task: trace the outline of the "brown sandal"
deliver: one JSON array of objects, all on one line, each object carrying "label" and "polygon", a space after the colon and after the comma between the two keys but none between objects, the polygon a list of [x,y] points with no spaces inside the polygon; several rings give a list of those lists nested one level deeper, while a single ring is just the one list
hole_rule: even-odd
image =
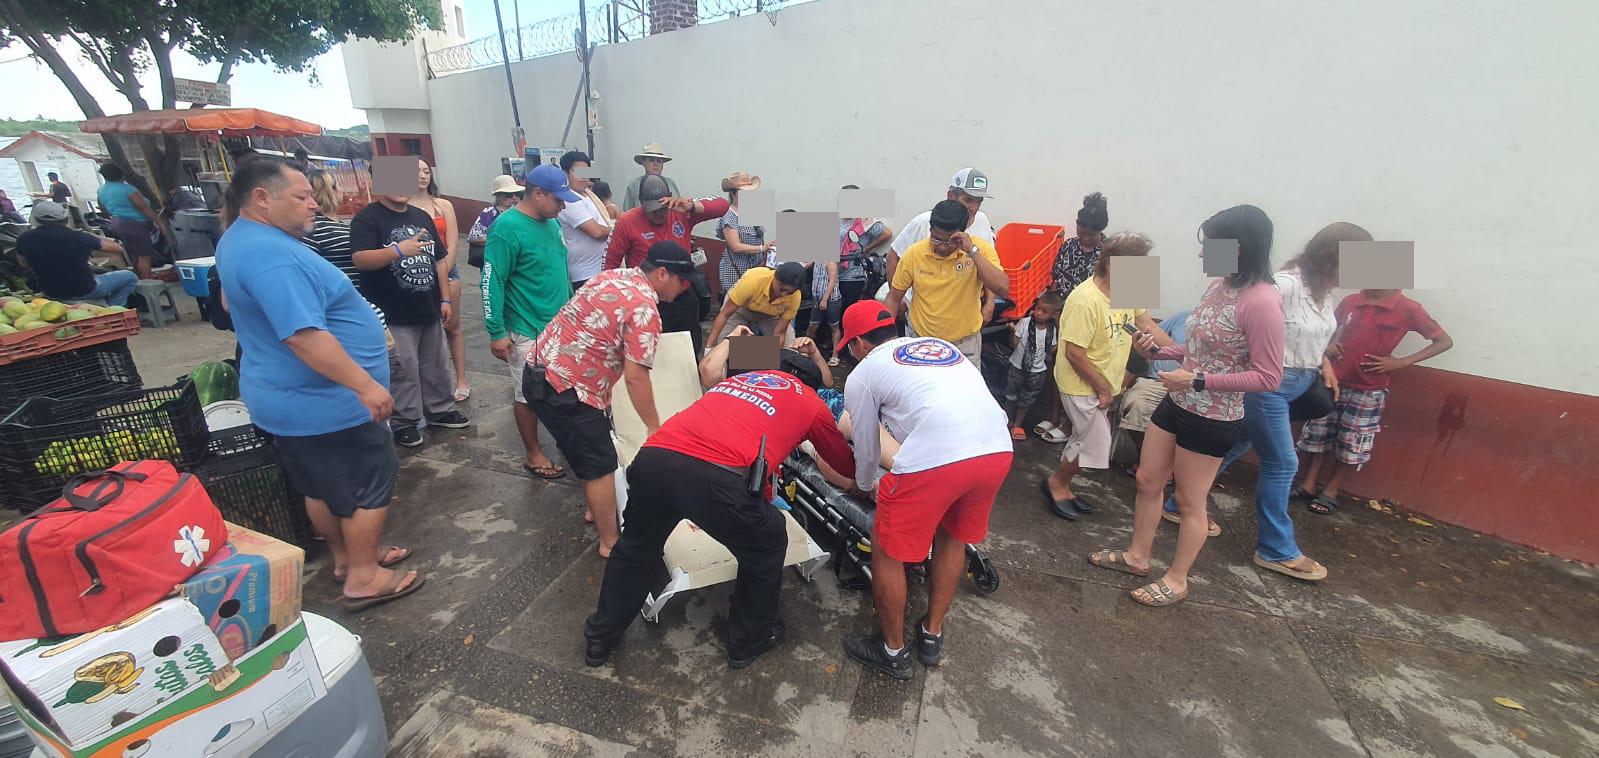
[{"label": "brown sandal", "polygon": [[1327,569],[1322,565],[1306,556],[1301,556],[1310,562],[1312,568],[1308,570],[1294,568],[1285,562],[1265,560],[1257,552],[1253,557],[1253,562],[1258,567],[1294,578],[1309,582],[1318,582],[1324,580],[1328,575]]},{"label": "brown sandal", "polygon": [[426,577],[418,571],[412,570],[403,574],[392,590],[378,595],[362,597],[354,597],[341,594],[338,604],[347,611],[359,611],[401,598],[413,593],[425,585]]},{"label": "brown sandal", "polygon": [[1127,573],[1139,577],[1146,577],[1149,573],[1149,568],[1139,569],[1127,563],[1125,551],[1100,550],[1088,556],[1089,562],[1099,568]]},{"label": "brown sandal", "polygon": [[[1186,590],[1181,593],[1175,593],[1168,587],[1164,581],[1156,581],[1134,590],[1129,593],[1136,602],[1151,607],[1163,607],[1173,605],[1186,599],[1188,594]],[[1148,596],[1147,600],[1138,594],[1140,589]]]}]

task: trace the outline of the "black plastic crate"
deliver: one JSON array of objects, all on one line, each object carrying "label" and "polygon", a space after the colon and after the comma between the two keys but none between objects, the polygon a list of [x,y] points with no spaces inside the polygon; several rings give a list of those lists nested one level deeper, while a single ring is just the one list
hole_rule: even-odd
[{"label": "black plastic crate", "polygon": [[165,459],[182,469],[200,462],[206,454],[209,436],[194,384],[186,378],[169,387],[101,394],[77,398],[31,397],[0,422],[0,478],[8,484],[9,505],[19,508],[41,505],[57,497],[66,481],[79,472],[106,468],[122,460]]},{"label": "black plastic crate", "polygon": [[253,450],[209,457],[193,470],[223,516],[228,521],[304,548],[309,545],[312,530],[302,499],[290,486],[279,465],[275,449],[270,446],[262,446]]},{"label": "black plastic crate", "polygon": [[0,418],[33,397],[71,398],[141,389],[143,385],[131,355],[126,338],[59,353],[54,353],[26,359],[0,366]]}]

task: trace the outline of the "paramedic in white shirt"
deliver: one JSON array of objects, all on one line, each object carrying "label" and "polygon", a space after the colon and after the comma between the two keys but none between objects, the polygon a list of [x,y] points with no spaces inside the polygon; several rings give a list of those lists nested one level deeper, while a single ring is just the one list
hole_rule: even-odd
[{"label": "paramedic in white shirt", "polygon": [[[941,661],[944,618],[965,567],[965,546],[986,539],[991,506],[1011,466],[1012,447],[1004,413],[988,390],[979,371],[951,343],[933,337],[898,338],[894,317],[880,302],[864,301],[852,305],[843,316],[843,346],[858,363],[846,381],[845,406],[851,416],[857,483],[863,492],[876,492],[877,505],[872,537],[872,585],[881,634],[846,639],[845,650],[851,659],[901,680],[912,677],[908,644],[915,643],[917,657],[925,667]],[[905,562],[922,562],[932,549],[932,563],[928,612],[915,626],[913,641],[905,640]],[[879,472],[879,422],[901,446],[889,474]]]}]

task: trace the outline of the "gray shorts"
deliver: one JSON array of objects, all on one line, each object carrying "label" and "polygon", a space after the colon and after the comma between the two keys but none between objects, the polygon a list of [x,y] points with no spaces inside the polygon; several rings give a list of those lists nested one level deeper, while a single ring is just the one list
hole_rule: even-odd
[{"label": "gray shorts", "polygon": [[274,439],[282,468],[296,491],[308,497],[324,501],[335,516],[348,519],[357,511],[385,508],[395,492],[399,464],[390,430],[382,423],[368,422],[351,428],[321,435],[295,437],[279,436]]}]

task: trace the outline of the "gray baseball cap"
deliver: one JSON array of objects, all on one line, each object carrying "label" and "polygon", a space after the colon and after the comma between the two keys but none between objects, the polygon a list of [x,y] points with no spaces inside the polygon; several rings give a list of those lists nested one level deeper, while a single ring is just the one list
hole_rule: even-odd
[{"label": "gray baseball cap", "polygon": [[68,217],[68,210],[61,204],[50,201],[39,201],[34,204],[31,210],[31,217],[34,222],[54,222],[65,221]]},{"label": "gray baseball cap", "polygon": [[988,193],[988,179],[985,172],[975,168],[968,167],[958,171],[952,179],[950,186],[972,197],[987,199],[991,197]]},{"label": "gray baseball cap", "polygon": [[645,213],[650,213],[662,207],[662,200],[671,196],[670,189],[665,180],[657,175],[646,175],[642,180],[639,191],[640,204]]}]

